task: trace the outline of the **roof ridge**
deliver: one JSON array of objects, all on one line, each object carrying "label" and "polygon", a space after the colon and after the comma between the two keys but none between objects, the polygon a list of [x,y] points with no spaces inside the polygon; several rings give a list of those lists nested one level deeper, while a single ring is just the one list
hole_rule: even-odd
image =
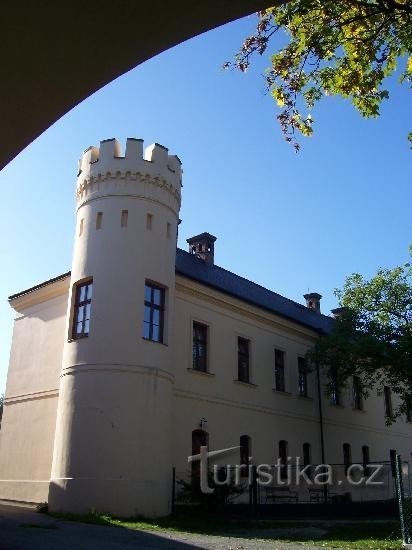
[{"label": "roof ridge", "polygon": [[[280,294],[249,279],[220,266],[215,264],[211,266],[204,266],[211,268],[216,268],[227,273],[245,281],[251,284],[275,295],[301,308],[306,311],[310,312],[314,315],[321,316],[331,320],[331,317],[322,313],[317,312],[312,310],[303,304],[302,304]],[[181,252],[183,252],[192,258],[196,259],[204,265],[203,261],[184,249],[176,248]]]}]

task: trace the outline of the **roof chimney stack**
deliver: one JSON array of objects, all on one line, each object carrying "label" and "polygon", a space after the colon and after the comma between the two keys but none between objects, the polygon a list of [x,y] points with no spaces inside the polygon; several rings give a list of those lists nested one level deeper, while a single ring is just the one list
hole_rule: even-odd
[{"label": "roof chimney stack", "polygon": [[321,312],[320,307],[320,301],[322,297],[319,293],[314,292],[312,293],[308,293],[304,295],[305,301],[306,299],[306,304],[308,308],[319,313]]},{"label": "roof chimney stack", "polygon": [[216,237],[206,232],[188,239],[186,240],[189,245],[189,252],[199,258],[203,260],[208,265],[214,265],[214,244],[216,240]]}]

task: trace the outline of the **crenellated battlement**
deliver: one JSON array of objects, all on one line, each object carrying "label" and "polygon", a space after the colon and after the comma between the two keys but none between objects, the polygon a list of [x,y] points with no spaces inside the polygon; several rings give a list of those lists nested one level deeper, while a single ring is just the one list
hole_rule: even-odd
[{"label": "crenellated battlement", "polygon": [[121,180],[150,182],[160,187],[168,189],[180,204],[180,195],[182,172],[180,159],[175,155],[169,155],[167,148],[157,143],[151,144],[144,149],[143,139],[127,138],[125,151],[123,156],[120,143],[114,138],[101,141],[99,147],[91,146],[86,149],[79,161],[79,166],[77,178],[77,198],[79,202],[83,202],[94,183],[112,180]]},{"label": "crenellated battlement", "polygon": [[175,155],[169,155],[167,148],[157,143],[152,144],[143,149],[143,139],[127,138],[125,153],[123,157],[120,143],[114,138],[104,140],[100,142],[100,147],[91,146],[86,149],[79,161],[78,182],[98,175],[102,176],[108,173],[125,172],[131,172],[151,175],[155,177],[161,177],[173,181],[177,187],[181,185],[181,163],[179,158]]}]

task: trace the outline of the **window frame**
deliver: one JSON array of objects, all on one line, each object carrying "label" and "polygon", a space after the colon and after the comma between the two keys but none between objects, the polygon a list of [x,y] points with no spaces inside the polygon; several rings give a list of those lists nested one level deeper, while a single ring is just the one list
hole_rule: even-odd
[{"label": "window frame", "polygon": [[409,398],[407,398],[405,402],[405,421],[408,423],[412,423],[412,406],[411,399]]},{"label": "window frame", "polygon": [[[274,352],[275,356],[274,360],[275,364],[275,369],[274,390],[284,393],[286,392],[286,378],[285,374],[286,368],[285,369],[286,359],[286,352],[279,348],[274,348]],[[281,384],[278,384],[278,369],[279,365],[277,363],[277,354],[280,353],[282,358],[281,372],[282,374],[280,378],[282,382]]]},{"label": "window frame", "polygon": [[280,470],[279,475],[280,479],[285,480],[288,478],[288,468],[287,470],[288,462],[288,440],[279,440],[278,444],[278,448],[279,464]]},{"label": "window frame", "polygon": [[301,397],[308,397],[308,372],[306,359],[302,356],[298,356],[298,395]]},{"label": "window frame", "polygon": [[[191,435],[192,452],[192,456],[200,453],[200,447],[203,446],[209,447],[209,433],[201,428],[193,429]],[[191,462],[191,482],[192,486],[199,487],[200,485],[200,460],[196,460]],[[208,465],[209,467],[209,460]]]},{"label": "window frame", "polygon": [[332,373],[330,375],[330,404],[334,406],[342,406],[342,396],[341,389],[338,383],[337,379],[336,374]]},{"label": "window frame", "polygon": [[[86,278],[74,284],[74,296],[72,320],[71,333],[71,339],[76,340],[88,337],[90,332],[91,306],[93,295],[93,278]],[[82,320],[78,322],[78,314],[81,307],[84,307],[84,314]],[[83,288],[86,288],[85,299],[81,300],[81,293]],[[81,322],[82,330],[79,334],[77,331],[77,327]],[[86,318],[87,306],[89,306],[89,317]],[[87,333],[85,329],[87,320],[88,322],[88,328]],[[91,287],[91,294],[89,298],[89,287]]]},{"label": "window frame", "polygon": [[392,392],[390,386],[385,385],[383,389],[384,403],[384,410],[385,418],[390,419],[394,418],[393,417],[393,409],[392,396]]},{"label": "window frame", "polygon": [[311,444],[307,442],[304,442],[302,446],[302,450],[303,466],[306,466],[311,465],[312,461],[312,451]]},{"label": "window frame", "polygon": [[[237,381],[249,384],[251,383],[250,368],[251,344],[251,340],[242,336],[238,335],[237,338]],[[245,354],[241,349],[241,342],[246,344],[247,351]],[[242,360],[245,361],[246,366],[242,365]],[[246,376],[242,374],[245,370]]]},{"label": "window frame", "polygon": [[[209,372],[208,364],[209,362],[209,326],[206,324],[196,320],[192,320],[192,359],[191,368],[198,372]],[[197,348],[197,345],[204,343],[204,368],[199,368],[195,366],[195,357],[194,353],[195,349],[195,344]],[[195,325],[199,326],[204,331],[205,337],[203,341],[199,338],[195,338]],[[200,359],[198,355],[197,360]]]},{"label": "window frame", "polygon": [[362,392],[362,387],[361,380],[359,376],[354,375],[352,378],[352,389],[353,405],[353,409],[356,410],[360,410],[360,411],[364,410],[364,406]]},{"label": "window frame", "polygon": [[240,468],[240,475],[243,477],[247,477],[249,472],[248,473],[249,459],[252,455],[251,450],[251,437],[245,434],[240,436],[239,441],[240,466],[246,466],[246,468]]},{"label": "window frame", "polygon": [[[144,289],[144,305],[143,328],[143,340],[164,344],[164,325],[166,293],[166,288],[156,283],[146,279]],[[157,339],[153,338],[153,327],[155,326],[159,327],[159,338]],[[159,325],[155,324],[153,320],[154,312],[159,311]],[[154,293],[156,290],[160,292],[160,302],[158,305],[154,299]],[[146,289],[151,288],[151,297],[150,301],[146,300]],[[145,316],[146,308],[149,308],[150,313],[149,317],[149,321],[145,321]],[[149,335],[145,337],[145,325],[149,325]]]},{"label": "window frame", "polygon": [[304,442],[302,446],[302,470],[308,466],[309,466],[307,473],[307,475],[311,480],[312,468],[312,446],[309,442]]},{"label": "window frame", "polygon": [[342,447],[343,457],[343,462],[345,474],[346,476],[350,466],[352,465],[352,451],[351,444],[347,443],[343,443]]},{"label": "window frame", "polygon": [[370,474],[370,470],[369,466],[370,462],[370,447],[367,445],[362,445],[361,450],[362,455],[363,475],[367,476]]},{"label": "window frame", "polygon": [[395,449],[391,449],[389,450],[390,462],[391,474],[393,478],[396,478],[396,472],[397,450]]}]

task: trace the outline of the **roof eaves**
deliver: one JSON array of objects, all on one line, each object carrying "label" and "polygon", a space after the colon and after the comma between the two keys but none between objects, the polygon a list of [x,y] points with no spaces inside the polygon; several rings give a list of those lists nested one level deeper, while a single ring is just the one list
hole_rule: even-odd
[{"label": "roof eaves", "polygon": [[8,297],[8,301],[10,302],[15,299],[35,291],[48,285],[57,282],[66,278],[70,276],[71,275],[71,271],[69,271],[65,273],[38,284],[32,287],[12,295]]},{"label": "roof eaves", "polygon": [[257,304],[254,300],[250,300],[243,296],[242,297],[238,296],[235,292],[230,292],[225,289],[223,289],[218,285],[199,280],[199,279],[184,272],[176,268],[176,273],[191,280],[193,280],[203,285],[233,297],[270,313],[275,314],[292,322],[298,324],[315,332],[320,334],[325,332],[322,327],[315,327],[308,323],[306,323],[286,314],[274,310],[273,308],[265,307],[263,305]]}]

